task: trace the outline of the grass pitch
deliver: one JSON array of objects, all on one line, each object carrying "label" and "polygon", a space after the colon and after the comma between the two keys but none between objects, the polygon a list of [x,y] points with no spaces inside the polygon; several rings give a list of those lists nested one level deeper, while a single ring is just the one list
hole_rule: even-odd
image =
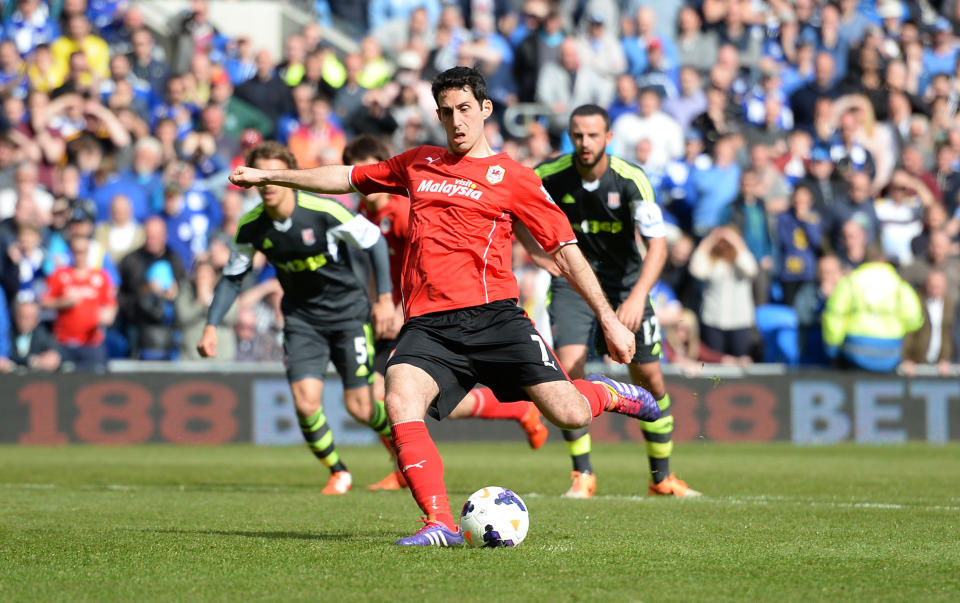
[{"label": "grass pitch", "polygon": [[362,488],[390,470],[382,448],[341,448],[355,479],[355,490],[340,498],[319,495],[327,474],[304,448],[134,446],[130,447],[0,448],[0,600],[291,600],[679,600],[958,600],[960,590],[960,446],[909,445],[890,447],[686,444],[678,447],[673,467],[707,497],[688,501],[646,498],[646,462],[640,445],[595,446],[594,463],[599,475],[598,496],[585,502],[560,499],[568,484],[569,462],[561,443],[553,441],[534,453],[519,444],[440,444],[453,506],[483,485],[506,485],[524,497],[532,513],[528,540],[517,549],[399,549],[390,543],[417,530],[418,511],[408,492],[366,492]]}]

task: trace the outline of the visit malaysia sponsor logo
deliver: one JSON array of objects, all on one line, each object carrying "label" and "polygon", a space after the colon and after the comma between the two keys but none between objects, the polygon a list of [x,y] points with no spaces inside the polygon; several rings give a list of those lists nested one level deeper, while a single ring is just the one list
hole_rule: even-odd
[{"label": "visit malaysia sponsor logo", "polygon": [[424,193],[422,192],[438,193],[451,197],[462,197],[469,198],[473,200],[479,200],[483,194],[482,190],[478,189],[475,183],[469,180],[458,179],[452,182],[445,179],[440,181],[430,180],[422,180],[417,188],[417,192]]}]

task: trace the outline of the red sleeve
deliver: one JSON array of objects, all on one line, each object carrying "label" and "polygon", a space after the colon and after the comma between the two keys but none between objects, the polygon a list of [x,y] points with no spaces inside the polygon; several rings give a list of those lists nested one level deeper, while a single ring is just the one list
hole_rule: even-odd
[{"label": "red sleeve", "polygon": [[576,243],[576,237],[565,214],[556,204],[534,171],[526,168],[517,179],[517,184],[520,194],[512,197],[513,202],[510,210],[528,229],[533,236],[548,253],[554,253],[563,245]]},{"label": "red sleeve", "polygon": [[351,185],[362,194],[385,192],[402,195],[408,195],[409,180],[407,167],[421,149],[415,148],[376,164],[352,167],[349,176]]}]

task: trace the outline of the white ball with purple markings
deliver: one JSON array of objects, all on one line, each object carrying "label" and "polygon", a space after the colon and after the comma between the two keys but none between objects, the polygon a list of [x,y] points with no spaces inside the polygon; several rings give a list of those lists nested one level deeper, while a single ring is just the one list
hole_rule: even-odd
[{"label": "white ball with purple markings", "polygon": [[510,490],[502,487],[490,486],[481,489],[471,495],[464,504],[461,512],[460,527],[466,540],[471,546],[491,548],[510,546],[518,546],[525,538],[529,525],[529,518],[527,506],[519,496]]}]

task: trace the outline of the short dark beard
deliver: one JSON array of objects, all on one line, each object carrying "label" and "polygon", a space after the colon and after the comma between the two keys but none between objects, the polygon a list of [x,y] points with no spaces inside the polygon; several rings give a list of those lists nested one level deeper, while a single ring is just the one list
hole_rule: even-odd
[{"label": "short dark beard", "polygon": [[586,169],[590,169],[594,167],[605,158],[606,154],[605,148],[602,148],[598,154],[593,162],[589,164],[583,162],[583,161],[577,152],[574,153],[574,157],[575,161],[578,166]]}]

